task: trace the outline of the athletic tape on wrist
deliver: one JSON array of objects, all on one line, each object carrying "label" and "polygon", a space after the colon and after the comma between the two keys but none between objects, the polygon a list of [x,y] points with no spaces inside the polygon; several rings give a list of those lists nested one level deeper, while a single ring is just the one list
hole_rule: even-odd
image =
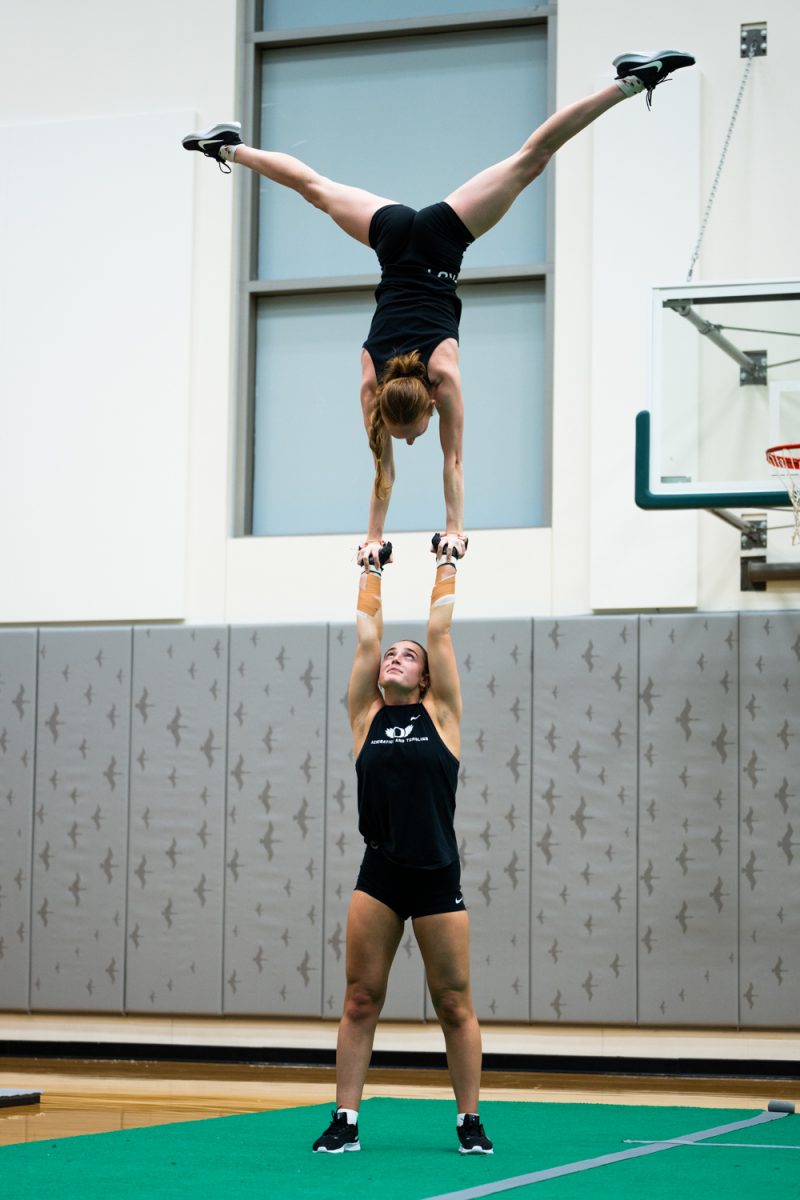
[{"label": "athletic tape on wrist", "polygon": [[455,573],[436,582],[432,591],[431,598],[431,607],[435,607],[447,604],[453,604],[455,599]]},{"label": "athletic tape on wrist", "polygon": [[381,607],[381,573],[371,569],[360,578],[357,605],[357,612],[374,619]]}]

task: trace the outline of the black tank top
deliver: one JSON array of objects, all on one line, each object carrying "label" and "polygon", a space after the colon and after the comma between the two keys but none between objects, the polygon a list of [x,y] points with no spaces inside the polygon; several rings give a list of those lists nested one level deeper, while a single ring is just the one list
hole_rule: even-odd
[{"label": "black tank top", "polygon": [[376,714],[356,763],[358,790],[359,830],[367,843],[379,847],[389,859],[401,865],[419,868],[436,868],[448,865],[459,856],[453,825],[459,762],[444,744],[424,706],[418,703],[406,705],[386,705]]},{"label": "black tank top", "polygon": [[381,281],[375,293],[377,305],[364,346],[370,354],[379,381],[387,361],[395,355],[418,349],[426,370],[431,354],[441,342],[451,338],[458,341],[461,301],[455,292],[465,250],[474,239],[459,217],[445,201],[417,210],[398,204],[386,205],[374,214],[370,225],[369,239],[378,256],[381,267]]}]

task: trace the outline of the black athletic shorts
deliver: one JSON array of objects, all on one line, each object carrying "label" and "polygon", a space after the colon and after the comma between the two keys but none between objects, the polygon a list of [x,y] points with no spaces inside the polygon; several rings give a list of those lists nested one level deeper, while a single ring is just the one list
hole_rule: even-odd
[{"label": "black athletic shorts", "polygon": [[406,263],[430,268],[455,282],[466,250],[475,239],[456,212],[444,200],[418,210],[402,204],[388,204],[376,210],[371,219],[368,237],[383,270]]},{"label": "black athletic shorts", "polygon": [[355,889],[363,891],[390,908],[404,921],[409,918],[466,910],[460,884],[460,862],[458,858],[445,867],[429,869],[400,866],[388,859],[379,848],[368,845],[361,866]]}]

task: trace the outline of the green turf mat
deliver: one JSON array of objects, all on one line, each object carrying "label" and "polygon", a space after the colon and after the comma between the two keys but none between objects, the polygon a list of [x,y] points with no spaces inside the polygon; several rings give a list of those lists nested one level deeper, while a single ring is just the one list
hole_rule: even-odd
[{"label": "green turf mat", "polygon": [[[800,1195],[800,1150],[788,1148],[800,1145],[800,1118],[791,1118],[715,1138],[709,1142],[747,1142],[754,1148],[690,1146],[676,1147],[657,1155],[628,1161],[578,1175],[550,1181],[536,1188],[524,1188],[499,1195],[526,1200],[534,1195],[550,1200],[654,1200],[783,1200],[796,1200]],[[703,1129],[719,1123],[720,1110],[670,1110],[683,1113],[686,1131]],[[758,1145],[787,1145],[786,1150],[756,1149]],[[647,1134],[625,1135],[645,1138]],[[637,1116],[644,1110],[634,1109]]]},{"label": "green turf mat", "polygon": [[[9,1200],[142,1200],[236,1200],[247,1197],[287,1200],[351,1200],[356,1197],[386,1200],[418,1200],[579,1160],[630,1149],[625,1139],[671,1138],[756,1115],[752,1110],[674,1108],[508,1102],[482,1103],[481,1117],[497,1148],[494,1156],[460,1156],[457,1152],[454,1104],[446,1101],[375,1099],[363,1103],[360,1123],[361,1153],[312,1155],[309,1145],[329,1122],[330,1106],[315,1106],[27,1144],[0,1149],[0,1181]],[[745,1195],[751,1200],[782,1190],[782,1196],[799,1196],[800,1152],[679,1147],[666,1152],[503,1193],[513,1198],[536,1194],[556,1200],[593,1196],[595,1200],[658,1200],[685,1188],[684,1200],[726,1188],[729,1197]],[[792,1117],[748,1131],[754,1141],[774,1143],[792,1127],[798,1131],[793,1141],[800,1142],[800,1120]]]}]

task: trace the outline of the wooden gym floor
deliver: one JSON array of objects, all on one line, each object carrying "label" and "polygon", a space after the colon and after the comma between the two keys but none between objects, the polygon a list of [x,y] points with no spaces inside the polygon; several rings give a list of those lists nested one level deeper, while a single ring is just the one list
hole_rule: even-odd
[{"label": "wooden gym floor", "polygon": [[[186,1057],[201,1057],[203,1046],[230,1046],[240,1055],[248,1046],[329,1049],[335,1044],[335,1022],[287,1022],[55,1016],[0,1014],[0,1046],[37,1043],[34,1054],[0,1057],[0,1088],[18,1087],[43,1092],[41,1105],[0,1108],[0,1146],[35,1140],[64,1137],[278,1108],[333,1103],[335,1079],[333,1067],[269,1066],[257,1063],[182,1062],[115,1060],[105,1061],[92,1054],[92,1046],[102,1045],[104,1056],[113,1045],[184,1046]],[[533,1101],[764,1108],[771,1098],[791,1099],[800,1107],[800,1036],[790,1032],[737,1032],[716,1030],[649,1030],[485,1025],[483,1031],[486,1054],[566,1055],[608,1059],[608,1071],[590,1073],[545,1071],[484,1071],[483,1099]],[[370,1071],[364,1096],[451,1098],[447,1073],[434,1069],[380,1069]],[[796,1061],[793,1080],[681,1076],[681,1060]],[[379,1028],[375,1049],[410,1052],[443,1048],[439,1027],[387,1022]],[[619,1073],[625,1058],[660,1060],[658,1075]],[[68,1040],[71,1058],[47,1056],[57,1044],[60,1055]]]}]

